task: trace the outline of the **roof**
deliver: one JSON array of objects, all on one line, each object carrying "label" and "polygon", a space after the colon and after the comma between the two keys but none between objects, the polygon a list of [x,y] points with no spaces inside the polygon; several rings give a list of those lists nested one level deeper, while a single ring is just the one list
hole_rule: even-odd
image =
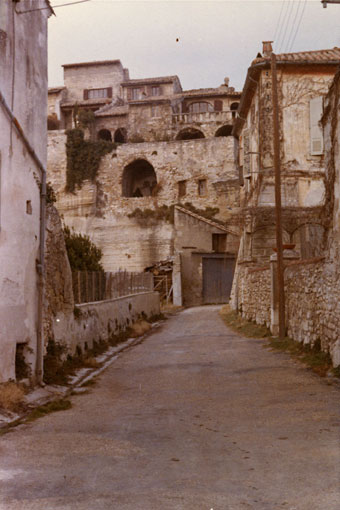
[{"label": "roof", "polygon": [[178,81],[179,83],[179,79],[177,75],[172,75],[174,76],[167,76],[150,78],[138,79],[133,79],[125,81],[120,84],[123,86],[131,86],[147,84],[160,83],[170,83],[174,81]]},{"label": "roof", "polygon": [[[327,49],[277,54],[276,59],[277,66],[314,66],[323,65],[336,66],[340,65],[340,48],[336,47],[331,49]],[[271,55],[264,57],[260,56],[254,60],[248,70],[247,75],[238,110],[238,114],[234,124],[233,135],[237,136],[243,128],[246,116],[252,101],[252,99],[257,87],[257,82],[262,70],[270,67],[271,63]]]},{"label": "roof", "polygon": [[118,64],[122,65],[120,59],[115,59],[117,60],[109,60],[99,61],[85,62],[75,63],[65,64],[61,66],[65,68],[76,67],[86,67],[90,66],[107,65]]},{"label": "roof", "polygon": [[115,105],[110,104],[104,106],[95,112],[95,116],[97,117],[118,116],[127,115],[129,111],[129,109],[128,105],[119,106],[115,106]]},{"label": "roof", "polygon": [[[296,52],[294,53],[282,53],[276,55],[277,63],[278,64],[287,62],[291,63],[304,64],[323,64],[325,63],[330,64],[335,63],[335,64],[340,62],[340,48],[336,47],[330,49],[317,50]],[[266,62],[270,61],[270,57],[260,57],[262,58],[257,58],[252,62],[255,63]]]},{"label": "roof", "polygon": [[67,107],[72,107],[76,105],[83,106],[89,106],[104,105],[112,101],[108,98],[98,98],[96,99],[81,100],[75,101],[63,101],[61,102],[61,106],[62,108]]},{"label": "roof", "polygon": [[223,96],[227,95],[241,97],[241,92],[235,91],[233,87],[226,87],[222,86],[217,88],[206,88],[187,90],[177,95],[183,97],[218,96]]},{"label": "roof", "polygon": [[48,89],[48,93],[57,93],[66,88],[65,86],[61,86],[59,87],[49,87]]},{"label": "roof", "polygon": [[175,204],[175,209],[196,219],[211,226],[220,230],[236,236],[239,236],[239,232],[219,223],[215,221],[206,218],[183,207],[176,205]]}]

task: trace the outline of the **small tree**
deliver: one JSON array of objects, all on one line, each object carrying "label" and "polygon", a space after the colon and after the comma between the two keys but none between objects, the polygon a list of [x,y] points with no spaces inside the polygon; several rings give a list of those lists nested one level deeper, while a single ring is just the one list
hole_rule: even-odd
[{"label": "small tree", "polygon": [[103,267],[100,261],[102,257],[102,251],[92,242],[88,236],[77,233],[70,229],[69,227],[65,226],[64,229],[64,235],[67,253],[72,271],[104,271]]}]

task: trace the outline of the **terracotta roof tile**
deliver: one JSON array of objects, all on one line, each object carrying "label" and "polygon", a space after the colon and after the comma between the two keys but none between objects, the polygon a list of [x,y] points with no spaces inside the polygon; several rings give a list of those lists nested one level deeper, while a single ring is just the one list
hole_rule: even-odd
[{"label": "terracotta roof tile", "polygon": [[175,76],[168,76],[149,78],[137,79],[133,79],[127,80],[121,83],[122,86],[134,86],[139,84],[152,83],[169,83],[175,81],[179,81],[179,80],[178,76],[174,75]]},{"label": "terracotta roof tile", "polygon": [[[285,62],[308,63],[329,63],[336,62],[340,61],[340,48],[336,47],[330,49],[317,50],[296,52],[292,53],[282,53],[276,55],[278,62]],[[264,62],[270,60],[270,57],[260,57],[262,58],[257,58],[252,62],[255,63]]]}]

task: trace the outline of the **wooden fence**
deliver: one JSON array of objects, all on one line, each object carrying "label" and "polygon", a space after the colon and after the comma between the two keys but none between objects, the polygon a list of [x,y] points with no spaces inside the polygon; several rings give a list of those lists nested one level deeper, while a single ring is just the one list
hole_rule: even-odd
[{"label": "wooden fence", "polygon": [[123,271],[119,271],[115,273],[107,272],[96,272],[78,271],[72,273],[74,299],[77,304],[106,300],[133,294],[147,292],[153,290],[153,277],[152,273],[136,273]]}]

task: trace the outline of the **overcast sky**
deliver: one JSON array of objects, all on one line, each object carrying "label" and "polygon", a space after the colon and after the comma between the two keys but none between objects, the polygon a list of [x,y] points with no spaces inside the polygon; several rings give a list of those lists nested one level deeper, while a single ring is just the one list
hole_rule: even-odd
[{"label": "overcast sky", "polygon": [[[123,65],[129,69],[131,78],[139,78],[170,75],[179,75],[183,89],[220,86],[225,76],[230,76],[230,85],[238,90],[242,88],[248,66],[262,48],[262,41],[275,39],[274,50],[278,53],[289,50],[296,51],[340,47],[340,5],[329,5],[325,10],[319,0],[202,0],[158,0],[154,1],[136,0],[91,0],[85,3],[55,9],[56,17],[49,18],[49,86],[55,86],[63,84],[62,64],[98,60],[120,59]],[[56,6],[77,0],[51,0],[52,5]]]}]

